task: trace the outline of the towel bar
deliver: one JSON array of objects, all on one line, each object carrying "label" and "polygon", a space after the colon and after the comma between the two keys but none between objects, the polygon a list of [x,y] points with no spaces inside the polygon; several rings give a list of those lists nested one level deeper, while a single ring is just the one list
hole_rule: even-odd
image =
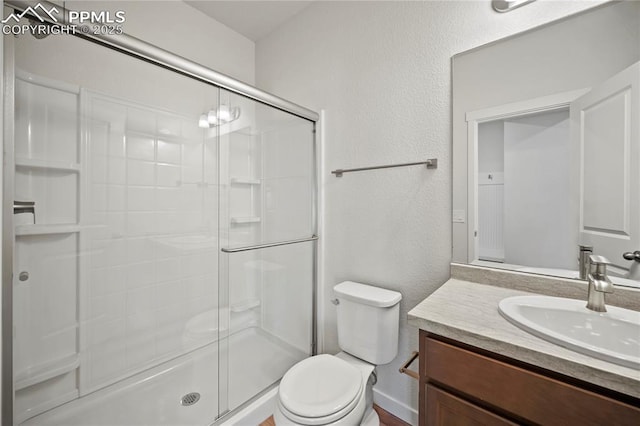
[{"label": "towel bar", "polygon": [[406,374],[413,378],[417,380],[421,379],[420,378],[419,374],[414,371],[408,369],[408,368],[419,356],[419,352],[417,351],[413,351],[411,356],[410,357],[403,365],[399,370],[400,373]]},{"label": "towel bar", "polygon": [[435,159],[429,159],[425,161],[419,162],[397,164],[366,167],[359,168],[345,169],[337,169],[330,172],[337,177],[342,177],[343,173],[372,170],[378,169],[391,168],[410,166],[419,165],[425,165],[429,169],[437,169],[438,160],[434,158]]}]

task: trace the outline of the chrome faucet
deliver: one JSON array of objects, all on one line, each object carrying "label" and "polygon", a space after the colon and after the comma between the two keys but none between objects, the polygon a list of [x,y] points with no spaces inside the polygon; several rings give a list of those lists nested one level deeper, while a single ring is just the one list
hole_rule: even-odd
[{"label": "chrome faucet", "polygon": [[587,277],[588,285],[588,295],[587,308],[596,312],[606,312],[605,299],[605,293],[613,293],[614,289],[612,283],[607,276],[606,269],[607,265],[611,263],[604,257],[596,255],[589,255],[590,271]]},{"label": "chrome faucet", "polygon": [[586,280],[588,275],[590,271],[590,265],[589,258],[593,253],[593,246],[579,245],[579,255],[578,259],[579,265],[579,279]]}]

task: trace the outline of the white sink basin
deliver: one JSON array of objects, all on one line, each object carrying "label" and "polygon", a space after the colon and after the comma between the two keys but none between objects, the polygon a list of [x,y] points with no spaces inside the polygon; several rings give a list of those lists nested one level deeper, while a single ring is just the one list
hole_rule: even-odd
[{"label": "white sink basin", "polygon": [[508,321],[530,333],[549,341],[575,351],[627,367],[640,369],[640,312],[609,306],[606,313],[599,313],[586,309],[586,301],[546,296],[519,296],[503,299],[499,304],[499,311]]}]

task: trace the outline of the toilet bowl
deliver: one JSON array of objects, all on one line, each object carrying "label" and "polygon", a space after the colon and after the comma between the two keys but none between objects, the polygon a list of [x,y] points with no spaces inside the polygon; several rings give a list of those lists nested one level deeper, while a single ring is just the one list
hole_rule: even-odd
[{"label": "toilet bowl", "polygon": [[290,369],[282,379],[279,389],[277,407],[274,418],[277,425],[307,425],[311,426],[326,425],[361,425],[364,417],[376,417],[371,425],[378,425],[377,415],[372,408],[373,385],[375,380],[374,366],[342,352],[336,355],[320,355],[303,360]]},{"label": "toilet bowl", "polygon": [[277,426],[302,425],[315,426],[326,425],[361,426],[379,426],[379,418],[373,408],[373,386],[376,380],[375,366],[393,361],[397,353],[400,293],[353,282],[345,282],[333,287],[338,301],[338,327],[339,343],[343,351],[335,355],[324,354],[308,358],[294,365],[282,378],[278,392],[278,399],[273,417]]}]

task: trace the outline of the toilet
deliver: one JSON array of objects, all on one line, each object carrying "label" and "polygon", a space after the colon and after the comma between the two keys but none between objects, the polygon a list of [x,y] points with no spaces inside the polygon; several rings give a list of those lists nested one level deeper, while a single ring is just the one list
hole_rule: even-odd
[{"label": "toilet", "polygon": [[335,355],[322,354],[301,361],[289,369],[280,382],[274,417],[277,426],[296,425],[310,425],[379,426],[379,418],[373,408],[373,386],[376,380],[375,367],[392,361],[398,353],[399,303],[402,297],[400,293],[368,285],[347,281],[334,286],[334,291],[337,301],[338,342],[342,352]]}]

